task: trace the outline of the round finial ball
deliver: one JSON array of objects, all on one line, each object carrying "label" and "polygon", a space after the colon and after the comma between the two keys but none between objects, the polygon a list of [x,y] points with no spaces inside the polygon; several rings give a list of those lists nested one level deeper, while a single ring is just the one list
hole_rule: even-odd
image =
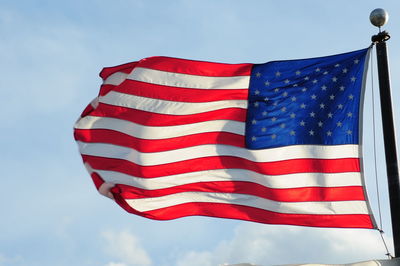
[{"label": "round finial ball", "polygon": [[373,25],[377,27],[380,27],[386,24],[389,18],[389,16],[387,12],[383,9],[382,8],[378,8],[374,10],[373,10],[370,15],[370,20]]}]

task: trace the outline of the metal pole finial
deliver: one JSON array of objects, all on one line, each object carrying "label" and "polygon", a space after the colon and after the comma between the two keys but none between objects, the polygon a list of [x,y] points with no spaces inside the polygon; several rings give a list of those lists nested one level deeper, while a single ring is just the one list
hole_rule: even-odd
[{"label": "metal pole finial", "polygon": [[382,8],[378,8],[373,10],[370,14],[370,22],[375,26],[379,28],[379,32],[377,35],[373,35],[371,39],[373,43],[377,43],[384,42],[390,39],[390,37],[389,33],[385,31],[381,32],[381,27],[387,23],[389,18],[389,14],[383,9]]},{"label": "metal pole finial", "polygon": [[372,11],[370,15],[370,22],[375,26],[380,28],[381,27],[387,23],[389,18],[389,14],[383,9],[381,8],[377,8]]}]

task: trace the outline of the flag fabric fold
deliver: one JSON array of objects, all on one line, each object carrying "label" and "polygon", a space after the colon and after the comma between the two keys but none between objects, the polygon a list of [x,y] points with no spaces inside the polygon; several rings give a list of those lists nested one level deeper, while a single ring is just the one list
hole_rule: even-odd
[{"label": "flag fabric fold", "polygon": [[327,227],[374,228],[375,224],[366,196],[360,163],[362,102],[369,49],[363,49],[354,52],[317,58],[268,62],[264,64],[225,64],[164,57],[153,57],[114,67],[104,68],[100,75],[103,80],[99,94],[83,112],[74,127],[74,135],[85,165],[100,193],[113,199],[128,212],[153,219],[165,220],[194,215],[247,220],[261,223]]}]

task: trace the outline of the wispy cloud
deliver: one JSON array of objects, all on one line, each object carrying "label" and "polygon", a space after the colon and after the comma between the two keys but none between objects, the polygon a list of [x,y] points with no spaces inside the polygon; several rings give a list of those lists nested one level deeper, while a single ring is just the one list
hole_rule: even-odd
[{"label": "wispy cloud", "polygon": [[[384,258],[385,251],[379,238],[378,232],[365,230],[303,228],[301,227],[277,226],[272,226],[253,224],[241,224],[236,228],[235,233],[232,239],[226,241],[222,241],[215,247],[208,250],[194,251],[190,251],[180,256],[177,260],[176,265],[200,265],[222,265],[226,263],[251,263],[263,265],[274,265],[294,263],[348,263],[360,260],[364,260],[367,256],[371,259],[378,258]],[[323,262],[319,261],[321,257],[325,258]]]},{"label": "wispy cloud", "polygon": [[120,261],[118,262],[110,262],[105,266],[148,266],[152,265],[152,261],[146,251],[141,245],[139,241],[135,235],[128,231],[122,231],[118,232],[112,231],[106,231],[101,234],[105,242],[105,251],[110,254],[110,256]]}]

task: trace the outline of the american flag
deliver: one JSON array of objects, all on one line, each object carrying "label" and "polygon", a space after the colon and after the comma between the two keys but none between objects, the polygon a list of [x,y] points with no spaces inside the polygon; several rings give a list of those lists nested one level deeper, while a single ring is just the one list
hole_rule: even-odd
[{"label": "american flag", "polygon": [[153,219],[165,220],[194,215],[238,219],[271,224],[285,224],[320,227],[374,228],[375,224],[366,197],[360,161],[360,120],[369,48],[344,54],[308,59],[269,62],[264,64],[225,64],[164,57],[151,57],[135,62],[103,69],[100,75],[103,80],[99,95],[88,106],[75,124],[74,133],[83,161],[100,193],[113,199],[126,211]]}]

